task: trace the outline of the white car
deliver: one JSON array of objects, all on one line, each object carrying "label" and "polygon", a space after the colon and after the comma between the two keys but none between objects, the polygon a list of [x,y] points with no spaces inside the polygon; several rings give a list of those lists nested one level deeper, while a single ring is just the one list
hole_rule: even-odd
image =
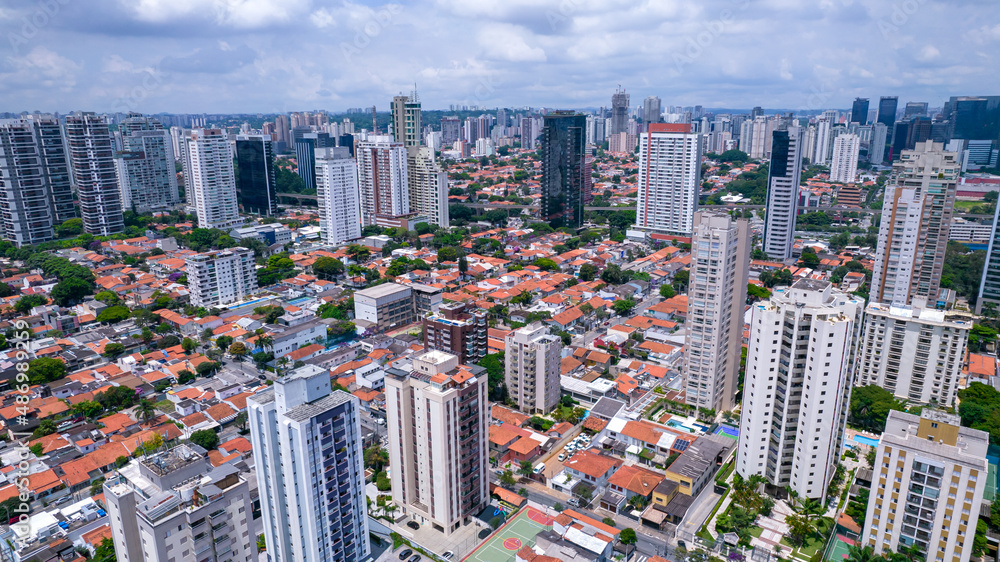
[{"label": "white car", "polygon": [[558,461],[560,462],[564,461],[566,457],[566,453],[560,453],[558,456]]},{"label": "white car", "polygon": [[533,473],[535,474],[539,474],[545,469],[545,465],[544,463],[540,463],[534,468]]}]

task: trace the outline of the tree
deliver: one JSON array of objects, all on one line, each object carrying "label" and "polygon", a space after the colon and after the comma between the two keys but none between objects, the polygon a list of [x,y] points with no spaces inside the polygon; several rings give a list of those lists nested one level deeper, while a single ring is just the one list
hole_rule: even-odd
[{"label": "tree", "polygon": [[[620,532],[619,538],[620,542],[628,547],[633,546],[637,543],[637,536],[635,531],[632,527],[627,527]],[[630,549],[626,549],[626,559],[628,559]]]},{"label": "tree", "polygon": [[190,439],[191,442],[207,450],[215,449],[219,443],[219,436],[214,431],[206,429],[207,430],[199,430],[192,433]]},{"label": "tree", "polygon": [[458,260],[459,256],[459,252],[456,248],[449,246],[445,246],[447,247],[440,248],[437,253],[438,263],[450,262],[454,262]]},{"label": "tree", "polygon": [[29,314],[33,307],[45,305],[50,301],[43,295],[34,294],[21,297],[15,304],[14,307],[15,311],[21,314]]},{"label": "tree", "polygon": [[380,473],[389,462],[388,452],[383,448],[377,445],[364,449],[364,464],[366,468],[370,468],[376,473]]},{"label": "tree", "polygon": [[516,484],[516,480],[512,471],[510,470],[505,470],[500,474],[499,480],[502,485],[506,487],[511,487]]},{"label": "tree", "polygon": [[182,348],[186,354],[189,354],[197,348],[198,342],[190,338],[185,337],[181,343]]},{"label": "tree", "polygon": [[111,538],[104,538],[100,544],[95,550],[95,554],[90,560],[90,562],[114,562],[117,560],[113,541]]},{"label": "tree", "polygon": [[185,369],[180,371],[179,371],[177,380],[179,384],[186,384],[189,382],[193,381],[196,377],[195,373],[194,373],[189,370]]},{"label": "tree", "polygon": [[116,305],[120,302],[120,298],[115,292],[111,291],[102,291],[97,293],[94,297],[95,300],[102,302],[110,306]]},{"label": "tree", "polygon": [[136,413],[139,418],[143,420],[144,423],[149,424],[156,416],[156,411],[151,401],[145,399],[141,399],[136,409]]},{"label": "tree", "polygon": [[518,471],[521,475],[526,477],[530,477],[533,472],[533,467],[531,462],[527,460],[524,460],[520,462]]},{"label": "tree", "polygon": [[158,341],[157,345],[159,349],[168,349],[175,346],[179,345],[181,340],[177,336],[171,335],[167,335]]},{"label": "tree", "polygon": [[326,256],[321,256],[315,261],[312,267],[315,274],[322,279],[327,280],[331,280],[335,279],[345,271],[345,265],[338,259]]},{"label": "tree", "polygon": [[226,336],[224,335],[217,338],[215,343],[216,343],[217,348],[224,351],[228,349],[233,342],[233,338],[230,336]]},{"label": "tree", "polygon": [[367,247],[356,244],[350,244],[345,251],[345,252],[352,261],[359,264],[367,260],[371,253]]},{"label": "tree", "polygon": [[244,411],[240,411],[237,415],[234,420],[234,424],[238,430],[241,435],[245,435],[248,431],[248,414]]},{"label": "tree", "polygon": [[43,357],[29,361],[27,373],[30,384],[43,384],[63,378],[66,374],[66,365],[62,360],[54,358]]},{"label": "tree", "polygon": [[803,251],[800,257],[800,260],[803,265],[808,268],[815,268],[819,266],[821,261],[815,252],[811,247],[806,247]]},{"label": "tree", "polygon": [[628,273],[621,270],[621,268],[616,264],[610,264],[602,271],[600,277],[602,281],[611,285],[619,285],[628,281],[630,278]]},{"label": "tree", "polygon": [[104,324],[115,324],[129,318],[131,314],[130,310],[127,307],[118,305],[107,308],[99,313],[96,320]]},{"label": "tree", "polygon": [[850,545],[848,548],[848,555],[845,560],[848,562],[879,562],[883,559],[879,556],[875,555],[873,547],[869,546],[860,547],[856,545]]},{"label": "tree", "polygon": [[33,432],[30,439],[37,439],[54,433],[58,430],[54,420],[42,420],[37,428]]},{"label": "tree", "polygon": [[659,289],[659,293],[662,298],[667,299],[674,297],[676,293],[672,285],[668,284],[662,284]]},{"label": "tree", "polygon": [[565,508],[564,507],[561,503],[558,502],[553,505],[553,509],[558,512],[562,512]]},{"label": "tree", "polygon": [[771,291],[759,285],[751,283],[747,287],[747,299],[749,303],[755,302],[761,300],[765,300],[771,298]]},{"label": "tree", "polygon": [[671,284],[677,293],[682,293],[686,288],[688,284],[689,280],[689,270],[680,270],[675,273]]},{"label": "tree", "polygon": [[612,306],[616,313],[622,316],[627,316],[636,307],[636,303],[630,299],[619,299],[614,302]]},{"label": "tree", "polygon": [[462,276],[466,275],[468,271],[468,262],[465,256],[459,257],[458,266],[459,271]]},{"label": "tree", "polygon": [[110,343],[105,346],[102,355],[113,360],[120,356],[124,354],[126,350],[123,344],[117,343]]},{"label": "tree", "polygon": [[248,351],[245,345],[241,342],[235,342],[229,346],[229,351],[230,355],[238,362],[242,362],[243,358],[247,355]]},{"label": "tree", "polygon": [[963,426],[989,432],[991,444],[1000,444],[1000,393],[993,387],[977,382],[973,382],[966,388],[958,391],[959,405],[958,411]]},{"label": "tree", "polygon": [[51,291],[51,295],[55,302],[61,306],[68,306],[80,302],[83,298],[92,293],[92,288],[89,282],[79,278],[69,277],[59,282]]},{"label": "tree", "polygon": [[815,528],[815,524],[808,518],[802,515],[793,514],[786,517],[785,521],[789,528],[789,537],[792,543],[798,546],[802,545],[806,539],[812,534]]},{"label": "tree", "polygon": [[905,411],[905,403],[900,401],[889,391],[877,385],[869,385],[852,390],[849,411],[849,421],[853,425],[872,432],[879,433],[883,431],[890,410]]},{"label": "tree", "polygon": [[558,264],[553,260],[549,258],[541,258],[534,260],[533,265],[537,267],[543,271],[557,271],[559,268]]},{"label": "tree", "polygon": [[582,265],[579,271],[578,276],[581,281],[588,282],[593,280],[597,277],[598,273],[597,267],[589,263],[585,263],[587,264]]},{"label": "tree", "polygon": [[215,371],[219,368],[220,364],[215,362],[209,361],[205,361],[198,364],[196,368],[196,371],[199,376],[206,377],[213,375]]}]

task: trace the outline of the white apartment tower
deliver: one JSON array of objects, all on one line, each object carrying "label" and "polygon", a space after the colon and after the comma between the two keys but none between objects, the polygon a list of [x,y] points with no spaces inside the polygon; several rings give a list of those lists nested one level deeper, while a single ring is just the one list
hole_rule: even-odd
[{"label": "white apartment tower", "polygon": [[234,248],[200,254],[185,259],[191,305],[209,308],[222,306],[243,300],[258,291],[254,251],[240,247]]},{"label": "white apartment tower", "polygon": [[832,135],[831,122],[825,118],[820,118],[817,122],[815,147],[815,151],[812,157],[811,163],[819,165],[826,165],[828,161],[831,148],[830,144]]},{"label": "white apartment tower", "polygon": [[640,230],[685,236],[690,235],[698,202],[701,183],[701,158],[703,154],[703,135],[691,132],[691,124],[672,124],[650,123],[646,132],[640,136],[639,149],[638,198],[636,228]]},{"label": "white apartment tower", "polygon": [[186,191],[189,201],[194,201],[199,227],[227,229],[242,224],[239,217],[236,183],[233,164],[233,153],[225,132],[219,129],[194,129],[183,139],[184,153],[182,160]]},{"label": "white apartment tower", "polygon": [[79,199],[85,231],[96,236],[107,236],[124,230],[123,207],[115,169],[113,144],[106,117],[89,112],[78,112],[67,116],[65,124],[65,138],[69,153],[71,177]]},{"label": "white apartment tower", "polygon": [[863,334],[859,343],[856,386],[877,385],[891,392],[899,399],[918,404],[936,404],[946,408],[953,405],[962,375],[967,341],[974,317],[966,313],[928,308],[923,298],[914,298],[912,306],[888,304],[873,302],[867,306]]},{"label": "white apartment tower", "polygon": [[924,297],[928,302],[936,305],[960,172],[958,153],[944,151],[942,143],[928,141],[915,144],[915,150],[903,150],[899,160],[892,165],[897,181],[886,185],[871,292],[871,301],[901,305],[909,304],[913,297]]},{"label": "white apartment tower", "polygon": [[876,555],[899,551],[906,546],[916,547],[925,553],[926,561],[945,562],[968,562],[971,558],[974,538],[989,474],[989,465],[986,457],[989,446],[989,433],[961,426],[959,416],[925,408],[920,416],[896,411],[890,412],[876,452],[874,471],[863,531],[859,539],[859,546],[872,546]]},{"label": "white apartment tower", "polygon": [[355,154],[357,161],[361,201],[361,212],[362,226],[375,225],[377,217],[397,217],[409,214],[410,210],[407,164],[407,151],[401,142],[394,141],[392,136],[382,135],[372,135],[365,141],[357,142]]},{"label": "white apartment tower", "polygon": [[754,159],[762,159],[767,157],[768,140],[768,119],[764,116],[759,116],[754,119],[753,123],[752,136],[750,146],[750,157]]},{"label": "white apartment tower", "polygon": [[857,166],[860,149],[860,138],[854,134],[841,134],[834,140],[833,147],[833,155],[830,170],[830,181],[845,183],[853,183],[857,174]]},{"label": "white apartment tower", "polygon": [[408,518],[429,523],[440,532],[450,535],[463,525],[470,523],[485,506],[489,497],[488,450],[489,406],[487,395],[487,375],[483,367],[460,365],[457,356],[439,351],[431,351],[411,360],[399,360],[386,370],[385,387],[391,473],[392,497]]},{"label": "white apartment tower", "polygon": [[697,212],[694,220],[686,328],[686,362],[684,370],[687,403],[698,407],[720,411],[732,409],[735,404],[742,344],[743,314],[746,298],[751,240],[749,224],[747,220],[734,220],[727,214],[712,214],[708,212]]},{"label": "white apartment tower", "polygon": [[744,383],[741,423],[735,469],[744,479],[759,473],[775,486],[790,488],[804,498],[824,498],[841,452],[849,402],[853,348],[863,303],[835,289],[827,281],[800,279],[789,288],[777,289],[770,300],[752,305],[747,365]]},{"label": "white apartment tower", "polygon": [[411,211],[428,218],[431,223],[446,228],[450,225],[448,202],[448,177],[447,172],[443,171],[435,159],[435,152],[432,147],[420,146],[407,148],[407,161],[409,202]]},{"label": "white apartment tower", "polygon": [[562,344],[559,336],[551,335],[547,326],[537,322],[508,333],[505,339],[505,381],[511,398],[522,412],[531,413],[548,413],[559,403],[561,391],[560,380],[560,367]]},{"label": "white apartment tower", "polygon": [[359,562],[371,554],[364,489],[363,438],[360,421],[360,401],[345,391],[332,391],[329,371],[314,365],[306,365],[278,379],[272,388],[247,399],[249,421],[268,557],[271,562]]},{"label": "white apartment tower", "polygon": [[131,114],[120,124],[119,130],[122,150],[115,154],[116,171],[124,208],[141,213],[157,210],[166,210],[180,204],[180,199],[177,180],[173,142],[169,133],[158,120],[137,114]]},{"label": "white apartment tower", "polygon": [[776,130],[773,134],[771,159],[769,166],[768,191],[763,244],[763,250],[772,260],[781,261],[789,259],[792,255],[802,162],[801,151],[803,139],[803,130],[796,126],[791,126],[784,130]]},{"label": "white apartment tower", "polygon": [[201,447],[182,444],[170,449],[139,457],[117,470],[114,476],[104,483],[104,491],[117,561],[125,562],[171,562],[180,560],[217,561],[250,560],[258,557],[252,534],[252,509],[250,488],[247,481],[234,466],[226,464],[213,468]]},{"label": "white apartment tower", "polygon": [[335,148],[316,148],[315,153],[315,177],[317,188],[322,239],[326,244],[337,245],[360,238],[362,233],[358,183],[358,172],[357,163],[350,156],[350,150],[345,146]]}]

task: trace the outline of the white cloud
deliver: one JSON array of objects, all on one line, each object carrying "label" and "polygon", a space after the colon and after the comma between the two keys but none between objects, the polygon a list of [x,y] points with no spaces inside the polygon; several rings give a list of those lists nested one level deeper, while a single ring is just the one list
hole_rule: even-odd
[{"label": "white cloud", "polygon": [[919,56],[916,58],[921,61],[928,61],[936,59],[940,56],[940,52],[937,48],[932,45],[925,45],[921,50]]},{"label": "white cloud", "polygon": [[524,30],[515,26],[503,24],[489,24],[480,29],[477,39],[480,46],[488,58],[502,60],[510,62],[543,62],[547,59],[544,50],[536,46],[532,47],[528,43],[530,39]]}]

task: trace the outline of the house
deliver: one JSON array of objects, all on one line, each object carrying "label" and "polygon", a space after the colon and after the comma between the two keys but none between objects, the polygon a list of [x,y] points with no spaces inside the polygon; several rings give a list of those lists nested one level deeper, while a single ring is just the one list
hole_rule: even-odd
[{"label": "house", "polygon": [[697,438],[668,468],[666,472],[666,478],[678,484],[680,493],[690,496],[696,497],[706,485],[710,482],[716,471],[728,455],[735,442],[730,438],[717,435],[705,435]]},{"label": "house", "polygon": [[582,483],[589,486],[595,491],[600,490],[606,487],[609,479],[618,469],[623,464],[622,460],[606,455],[587,450],[577,452],[563,464],[563,469],[552,481],[552,488],[565,493],[573,493],[575,488]]}]

